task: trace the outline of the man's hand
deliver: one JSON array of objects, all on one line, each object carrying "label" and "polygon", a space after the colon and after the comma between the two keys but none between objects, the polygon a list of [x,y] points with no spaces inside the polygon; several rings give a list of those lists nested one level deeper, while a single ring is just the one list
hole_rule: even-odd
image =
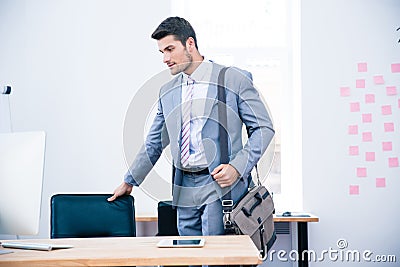
[{"label": "man's hand", "polygon": [[133,186],[130,185],[124,182],[116,188],[113,193],[113,196],[109,197],[107,200],[111,202],[112,201],[113,201],[117,198],[123,195],[129,195],[132,191]]},{"label": "man's hand", "polygon": [[222,188],[230,186],[238,179],[240,175],[238,172],[232,165],[228,164],[222,164],[218,166],[211,172],[211,174],[217,182]]}]

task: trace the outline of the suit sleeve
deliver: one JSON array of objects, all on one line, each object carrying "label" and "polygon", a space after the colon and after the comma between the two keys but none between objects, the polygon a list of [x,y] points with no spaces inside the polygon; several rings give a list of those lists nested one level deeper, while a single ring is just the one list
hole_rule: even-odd
[{"label": "suit sleeve", "polygon": [[248,140],[242,149],[231,159],[230,164],[240,173],[241,177],[247,178],[251,171],[260,159],[270,143],[275,133],[271,119],[267,110],[259,95],[258,91],[254,88],[250,73],[246,72],[247,75],[243,74],[240,75],[240,84],[238,94],[238,113],[243,123],[245,124],[248,136]]},{"label": "suit sleeve", "polygon": [[163,114],[161,101],[159,98],[158,105],[158,111],[153,121],[152,125],[148,134],[145,142],[139,151],[124,178],[124,182],[125,182],[133,186],[137,186],[141,184],[144,180],[147,175],[151,170],[161,155],[163,150],[169,143],[169,139],[168,134],[166,130],[165,123],[165,119]]}]

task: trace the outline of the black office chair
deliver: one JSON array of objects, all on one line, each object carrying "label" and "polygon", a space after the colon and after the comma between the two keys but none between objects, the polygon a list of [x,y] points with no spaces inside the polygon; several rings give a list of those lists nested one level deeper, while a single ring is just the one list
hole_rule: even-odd
[{"label": "black office chair", "polygon": [[157,236],[179,236],[178,230],[177,227],[177,213],[176,209],[172,207],[172,201],[160,201],[158,204],[158,231]]},{"label": "black office chair", "polygon": [[121,196],[111,203],[106,200],[112,194],[56,194],[51,197],[51,238],[75,238],[98,237],[113,237],[136,236],[135,214],[134,203],[134,198],[129,195]]}]

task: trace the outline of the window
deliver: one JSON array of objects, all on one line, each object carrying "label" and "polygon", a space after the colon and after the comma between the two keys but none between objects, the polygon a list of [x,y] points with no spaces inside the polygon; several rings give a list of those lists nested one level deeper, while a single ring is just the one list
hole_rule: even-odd
[{"label": "window", "polygon": [[246,2],[235,0],[224,0],[214,1],[210,0],[196,1],[172,0],[172,15],[177,15],[188,19],[197,33],[199,51],[209,59],[224,65],[234,65],[247,70],[253,74],[254,84],[263,96],[270,110],[276,132],[274,141],[259,163],[260,178],[265,180],[264,184],[274,193],[275,203],[278,211],[283,210],[302,210],[301,167],[301,98],[299,72],[299,3],[295,3],[290,0],[254,0],[250,2]]}]

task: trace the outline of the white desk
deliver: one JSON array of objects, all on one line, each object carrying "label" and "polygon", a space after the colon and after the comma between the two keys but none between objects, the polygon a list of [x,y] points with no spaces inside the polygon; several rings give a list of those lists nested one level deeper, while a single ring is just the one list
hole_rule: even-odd
[{"label": "white desk", "polygon": [[[259,252],[248,236],[240,235],[242,236],[205,236],[206,241],[204,247],[200,248],[157,248],[156,245],[159,240],[167,237],[141,237],[95,238],[53,239],[18,240],[22,242],[31,243],[72,244],[74,248],[49,251],[40,251],[12,249],[13,253],[0,255],[0,267],[29,266],[29,267],[58,266],[137,266],[172,265],[256,265],[262,263],[258,258]],[[182,239],[191,237],[179,237]]]},{"label": "white desk", "polygon": [[[297,230],[298,246],[297,248],[300,255],[303,255],[302,252],[308,250],[308,223],[313,222],[319,222],[319,217],[309,213],[301,213],[301,215],[297,213],[292,213],[292,216],[284,217],[285,216],[274,215],[274,222],[284,222],[297,223]],[[136,219],[137,222],[150,222],[158,220],[157,216],[137,216]],[[299,260],[298,265],[300,267],[308,267],[308,257],[306,252],[304,259]]]}]

